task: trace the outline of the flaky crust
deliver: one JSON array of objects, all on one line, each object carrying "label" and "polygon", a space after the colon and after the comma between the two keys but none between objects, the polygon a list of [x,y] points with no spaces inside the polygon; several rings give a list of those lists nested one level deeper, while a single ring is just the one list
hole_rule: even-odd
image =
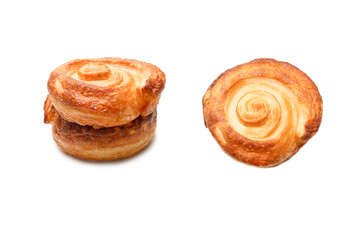
[{"label": "flaky crust", "polygon": [[44,106],[46,123],[52,124],[52,129],[53,137],[58,146],[66,153],[77,158],[95,161],[108,161],[120,159],[132,156],[142,150],[150,143],[154,136],[156,125],[156,121],[157,113],[155,108],[153,113],[145,117],[139,117],[129,123],[119,127],[113,127],[96,129],[90,126],[84,126],[66,121],[60,116],[52,105],[50,98],[47,98]]},{"label": "flaky crust", "polygon": [[291,64],[270,59],[257,59],[250,62],[237,66],[222,73],[209,87],[203,98],[203,111],[205,124],[209,129],[213,136],[224,150],[238,160],[244,163],[260,167],[271,167],[279,165],[290,158],[317,132],[321,122],[322,114],[322,99],[314,82],[303,72]]},{"label": "flaky crust", "polygon": [[138,61],[116,58],[102,58],[100,59],[79,59],[68,62],[60,66],[51,73],[48,82],[48,88],[51,100],[56,109],[65,120],[83,125],[89,125],[97,128],[119,126],[123,125],[135,119],[140,116],[146,116],[152,113],[157,105],[162,91],[165,85],[165,74],[158,68],[151,64]]}]

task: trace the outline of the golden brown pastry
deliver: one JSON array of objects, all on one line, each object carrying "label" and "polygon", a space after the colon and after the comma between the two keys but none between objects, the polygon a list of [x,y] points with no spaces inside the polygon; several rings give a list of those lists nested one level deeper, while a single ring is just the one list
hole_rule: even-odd
[{"label": "golden brown pastry", "polygon": [[60,66],[52,72],[48,81],[48,88],[51,100],[56,109],[65,120],[83,125],[89,125],[97,128],[119,126],[123,125],[141,116],[147,116],[153,112],[156,107],[165,84],[165,75],[160,69],[151,64],[133,60],[129,60],[117,58],[103,58],[101,59],[90,59],[74,60],[66,63]]},{"label": "golden brown pastry", "polygon": [[270,59],[257,59],[250,62],[237,66],[222,73],[209,87],[203,98],[203,111],[205,124],[209,129],[213,136],[224,150],[241,162],[260,167],[270,167],[278,165],[289,159],[317,132],[321,122],[322,114],[322,99],[314,82],[303,72],[291,64]]},{"label": "golden brown pastry", "polygon": [[72,156],[83,159],[98,161],[109,161],[128,157],[133,155],[145,148],[150,143],[154,136],[156,125],[156,118],[157,114],[156,109],[149,115],[144,117],[140,116],[134,120],[122,126],[96,129],[90,126],[84,126],[64,120],[58,113],[53,106],[49,97],[48,97],[44,104],[45,116],[44,122],[52,124],[53,138],[62,150]]}]

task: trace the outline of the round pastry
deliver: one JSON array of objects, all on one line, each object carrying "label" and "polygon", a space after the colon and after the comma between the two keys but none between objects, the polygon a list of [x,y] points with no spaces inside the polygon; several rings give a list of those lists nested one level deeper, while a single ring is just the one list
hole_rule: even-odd
[{"label": "round pastry", "polygon": [[49,97],[48,97],[44,105],[45,115],[45,123],[49,123],[52,124],[52,131],[54,140],[61,149],[68,154],[75,157],[87,160],[102,161],[110,161],[128,157],[137,153],[146,147],[150,143],[154,136],[156,125],[156,120],[157,114],[156,109],[149,115],[144,117],[140,116],[134,120],[122,126],[96,129],[90,126],[83,126],[75,123],[69,122],[62,118],[57,112],[53,106]]},{"label": "round pastry", "polygon": [[96,128],[107,127],[120,126],[129,122],[141,116],[145,117],[152,113],[156,107],[165,84],[165,74],[158,68],[151,64],[133,60],[129,60],[117,58],[104,58],[100,59],[90,59],[74,60],[66,63],[60,66],[51,73],[48,82],[48,88],[51,100],[56,109],[65,120],[83,125],[89,125]]},{"label": "round pastry", "polygon": [[209,87],[203,98],[203,111],[205,124],[209,129],[213,136],[224,150],[241,162],[260,167],[271,167],[279,165],[290,158],[317,132],[321,122],[322,114],[322,99],[314,82],[303,72],[291,64],[270,59],[257,59],[250,62],[237,66],[222,73]]}]

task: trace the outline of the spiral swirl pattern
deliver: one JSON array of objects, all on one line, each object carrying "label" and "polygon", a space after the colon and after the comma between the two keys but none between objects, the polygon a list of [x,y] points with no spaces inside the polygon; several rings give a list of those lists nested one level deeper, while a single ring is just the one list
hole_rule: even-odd
[{"label": "spiral swirl pattern", "polygon": [[105,127],[111,127],[125,124],[135,119],[140,116],[146,116],[152,113],[157,105],[162,91],[165,85],[165,74],[158,68],[151,64],[133,60],[114,58],[105,58],[101,59],[83,59],[71,61],[60,66],[51,73],[48,83],[48,88],[51,100],[57,110],[65,120],[83,125],[90,125],[98,128]]},{"label": "spiral swirl pattern", "polygon": [[300,149],[310,137],[315,134],[321,122],[322,110],[322,100],[316,86],[308,76],[292,65],[271,59],[258,59],[246,64],[240,65],[223,73],[210,87],[203,98],[204,116],[205,123],[224,150],[242,162],[261,167],[275,166],[287,160]]},{"label": "spiral swirl pattern", "polygon": [[300,105],[294,94],[280,83],[270,79],[249,79],[242,82],[241,86],[237,86],[227,97],[227,106],[226,113],[232,127],[240,134],[250,139],[268,139],[277,137],[281,133],[290,129],[298,129],[299,131],[303,131],[303,129],[299,129],[304,126],[304,122],[298,122],[297,119],[303,120],[303,118],[298,115],[306,113],[306,109],[303,111],[298,111],[296,107]]}]

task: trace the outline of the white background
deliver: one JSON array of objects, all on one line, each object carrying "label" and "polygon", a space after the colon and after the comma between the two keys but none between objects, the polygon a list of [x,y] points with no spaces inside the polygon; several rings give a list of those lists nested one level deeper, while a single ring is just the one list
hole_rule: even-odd
[{"label": "white background", "polygon": [[[359,132],[360,43],[359,30],[360,16],[357,1],[148,1],[4,1],[0,2],[1,110],[0,212],[0,239],[246,239],[360,239],[360,208],[359,185],[360,181]],[[43,124],[43,103],[47,94],[47,79],[52,70],[69,60],[90,57],[117,57],[141,60],[155,64],[166,73],[167,83],[158,107],[158,126],[155,140],[145,151],[125,161],[103,164],[90,163],[74,159],[62,153],[52,139],[50,125]],[[318,133],[289,161],[275,168],[261,169],[239,163],[223,152],[204,125],[202,117],[202,96],[214,79],[224,71],[237,65],[260,57],[269,57],[292,63],[310,76],[317,85],[323,98],[324,108],[323,121]]]}]

